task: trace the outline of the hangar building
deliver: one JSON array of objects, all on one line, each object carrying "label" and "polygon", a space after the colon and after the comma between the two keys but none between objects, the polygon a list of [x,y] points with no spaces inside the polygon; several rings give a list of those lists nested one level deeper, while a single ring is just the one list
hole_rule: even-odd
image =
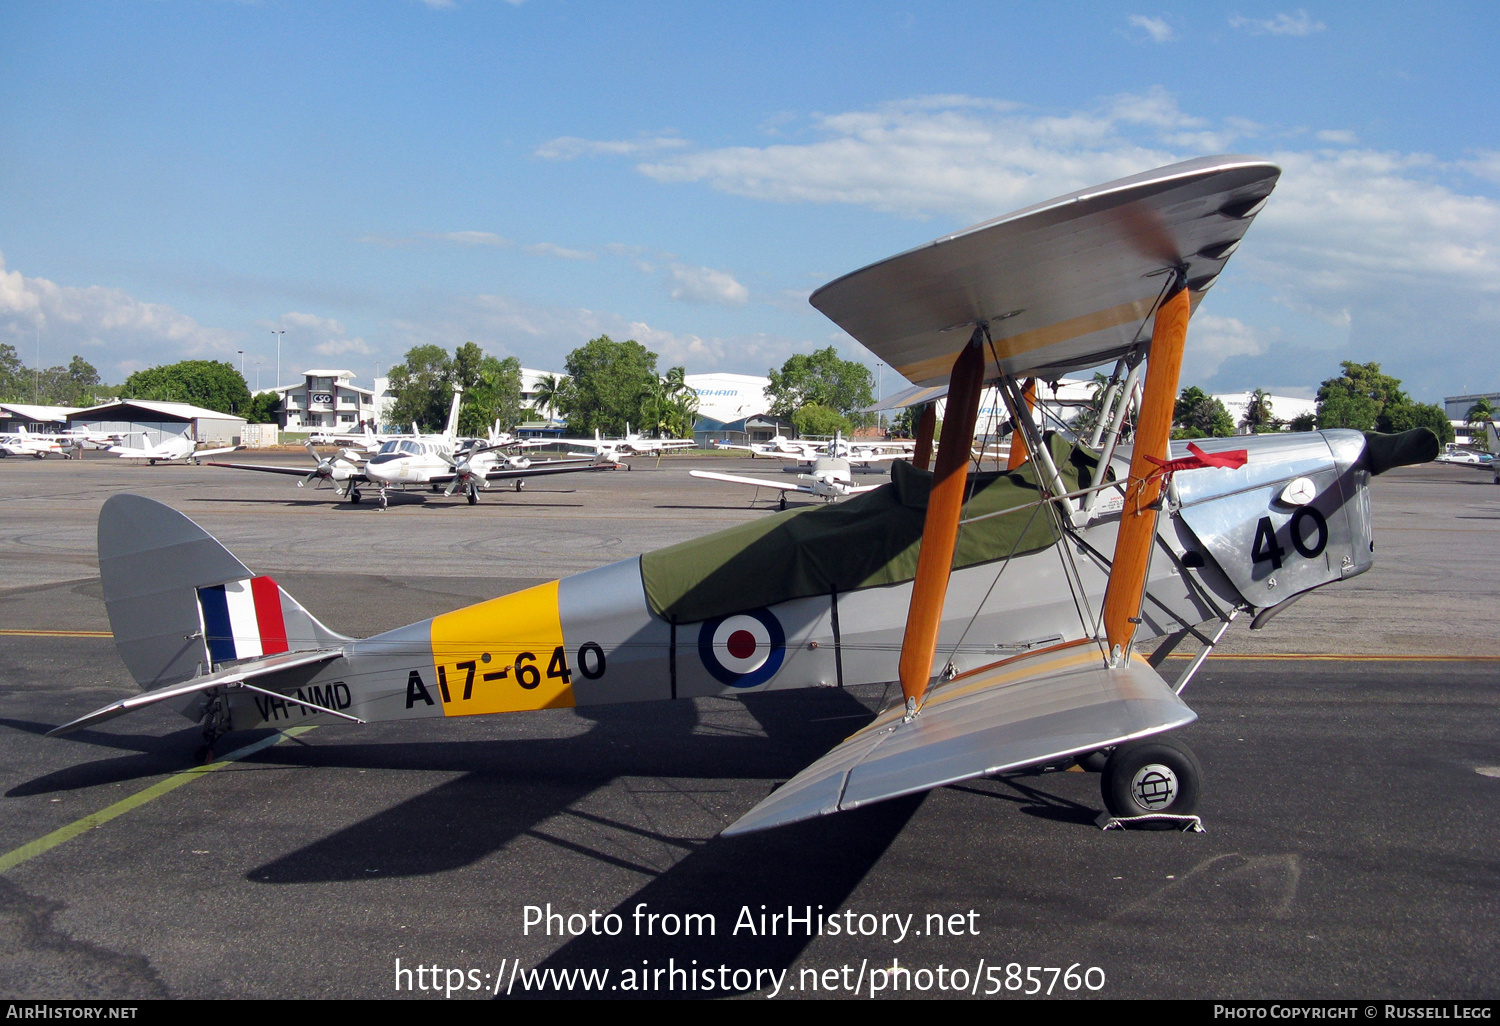
[{"label": "hangar building", "polygon": [[144,444],[127,438],[127,444],[159,445],[168,436],[185,436],[198,442],[231,445],[241,444],[246,422],[245,418],[184,403],[130,399],[125,399],[79,410],[67,415],[67,427],[144,438]]}]

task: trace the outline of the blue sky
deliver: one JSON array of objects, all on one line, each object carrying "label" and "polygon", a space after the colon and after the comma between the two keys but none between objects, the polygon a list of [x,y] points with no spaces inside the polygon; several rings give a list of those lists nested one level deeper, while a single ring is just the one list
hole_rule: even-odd
[{"label": "blue sky", "polygon": [[52,366],[79,352],[115,382],[137,367],[186,357],[240,359],[252,386],[275,378],[272,329],[284,328],[283,380],[308,366],[349,367],[366,379],[414,344],[474,342],[538,368],[560,368],[565,352],[600,332],[646,342],[666,366],[762,373],[791,354],[830,344],[868,356],[805,303],[812,288],[862,265],[1027,203],[1175,160],[1224,151],[1271,157],[1286,169],[1276,194],[1194,321],[1184,379],[1222,392],[1259,387],[1304,395],[1344,359],[1377,360],[1421,398],[1500,388],[1500,150],[1494,6],[1328,5],[671,4],[480,0],[237,4],[159,0],[81,4],[8,0],[0,47],[0,339]]}]

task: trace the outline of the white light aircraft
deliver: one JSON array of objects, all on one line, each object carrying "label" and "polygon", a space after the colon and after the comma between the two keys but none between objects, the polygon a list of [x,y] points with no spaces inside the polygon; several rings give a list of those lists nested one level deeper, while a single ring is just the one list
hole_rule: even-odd
[{"label": "white light aircraft", "polygon": [[561,438],[551,439],[537,438],[525,440],[519,444],[524,448],[563,446],[586,449],[594,452],[599,458],[612,462],[628,457],[645,456],[659,456],[674,450],[693,448],[697,443],[690,439],[650,439],[628,432],[628,424],[626,437],[622,439],[606,439],[596,430],[594,440]]},{"label": "white light aircraft", "polygon": [[[1112,816],[1189,824],[1201,785],[1197,757],[1170,732],[1197,719],[1181,694],[1230,623],[1245,615],[1254,631],[1309,590],[1353,578],[1374,566],[1370,476],[1435,457],[1438,440],[1424,428],[1393,436],[1342,430],[1204,440],[1188,446],[1168,442],[1190,317],[1271,195],[1281,169],[1252,157],[1210,157],[1176,164],[1058,198],[956,233],[847,275],[812,293],[811,304],[913,384],[950,386],[935,469],[897,461],[890,484],[838,503],[788,511],[359,640],[332,633],[267,576],[258,576],[182,514],[142,496],[114,495],[99,514],[99,566],[116,649],[144,692],[73,719],[50,732],[62,735],[159,702],[200,723],[209,746],[227,731],[301,724],[421,719],[884,682],[900,688],[871,720],[729,824],[726,835],[766,829],[987,775],[1032,768],[1101,765],[1101,795]],[[1123,403],[1107,407],[1100,446],[1075,443],[1017,417],[1029,458],[1010,473],[971,474],[969,450],[984,386],[995,382],[1013,410],[1021,408],[1027,379],[1051,380],[1106,363],[1146,372],[1130,455],[1117,451]],[[1155,667],[1188,637],[1205,646],[1171,685]],[[914,464],[932,450],[929,428]]]},{"label": "white light aircraft", "polygon": [[697,470],[689,471],[691,477],[778,490],[782,493],[778,505],[784,511],[787,507],[787,494],[795,492],[821,497],[829,501],[874,490],[879,484],[856,486],[853,481],[851,460],[832,457],[819,457],[814,460],[811,473],[797,474],[797,480],[806,483],[800,484],[768,478],[758,478]]},{"label": "white light aircraft", "polygon": [[242,445],[202,449],[198,449],[195,442],[186,436],[170,435],[154,446],[133,447],[122,445],[110,446],[107,451],[125,459],[142,459],[153,465],[162,462],[182,461],[197,464],[204,458],[237,451],[246,447]]}]

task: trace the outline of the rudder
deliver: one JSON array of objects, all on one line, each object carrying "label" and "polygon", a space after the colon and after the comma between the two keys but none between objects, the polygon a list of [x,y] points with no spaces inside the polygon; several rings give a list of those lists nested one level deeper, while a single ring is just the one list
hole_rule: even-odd
[{"label": "rudder", "polygon": [[269,577],[257,576],[209,534],[183,514],[163,504],[141,496],[122,494],[111,497],[101,509],[98,527],[98,555],[105,602],[117,650],[136,681],[148,690],[209,672],[217,665],[279,652],[327,648],[349,641],[322,625]]}]

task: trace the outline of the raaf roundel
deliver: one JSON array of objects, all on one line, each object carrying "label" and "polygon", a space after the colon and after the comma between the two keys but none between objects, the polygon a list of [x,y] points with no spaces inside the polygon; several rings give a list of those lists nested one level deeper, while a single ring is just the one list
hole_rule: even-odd
[{"label": "raaf roundel", "polygon": [[699,634],[699,653],[704,666],[714,678],[727,685],[740,688],[754,687],[771,679],[780,668],[785,656],[785,632],[775,615],[769,609],[762,608],[704,621]]}]

